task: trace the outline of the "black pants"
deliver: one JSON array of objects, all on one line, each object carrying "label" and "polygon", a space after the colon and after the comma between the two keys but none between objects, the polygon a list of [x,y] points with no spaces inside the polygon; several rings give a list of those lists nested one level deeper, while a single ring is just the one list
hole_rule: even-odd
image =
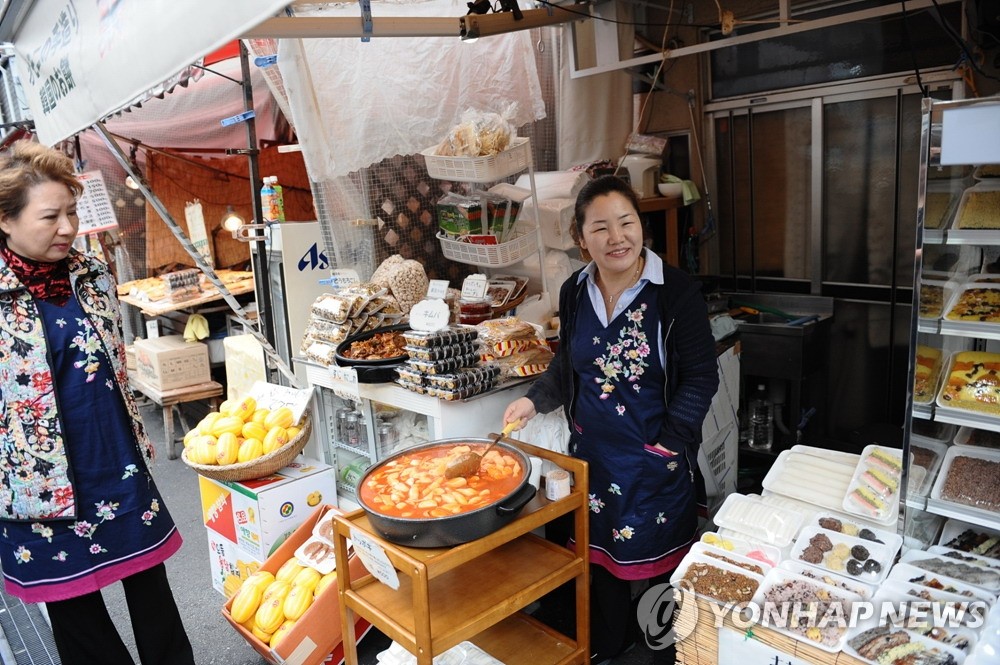
[{"label": "black pants", "polygon": [[[150,569],[123,579],[122,582],[141,665],[194,665],[192,648],[185,631],[167,579],[165,566],[161,564]],[[98,591],[82,596],[46,604],[58,652],[63,665],[134,665],[134,661],[110,617],[101,593]]]}]

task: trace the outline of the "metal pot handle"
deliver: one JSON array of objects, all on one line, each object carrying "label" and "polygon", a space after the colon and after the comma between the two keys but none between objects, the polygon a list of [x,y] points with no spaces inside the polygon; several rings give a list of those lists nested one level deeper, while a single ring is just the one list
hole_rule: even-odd
[{"label": "metal pot handle", "polygon": [[496,510],[498,515],[503,516],[517,513],[534,497],[537,490],[532,484],[526,483],[521,489],[506,500],[497,505]]}]

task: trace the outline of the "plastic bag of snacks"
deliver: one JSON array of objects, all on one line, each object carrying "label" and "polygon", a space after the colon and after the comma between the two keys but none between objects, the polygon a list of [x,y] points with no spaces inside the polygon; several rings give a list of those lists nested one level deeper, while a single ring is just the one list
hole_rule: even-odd
[{"label": "plastic bag of snacks", "polygon": [[469,108],[462,114],[462,121],[451,129],[449,133],[435,150],[436,155],[472,157],[494,155],[506,149],[516,132],[510,121],[516,114],[517,105],[512,101],[501,113],[487,112]]},{"label": "plastic bag of snacks", "polygon": [[396,299],[402,312],[408,314],[412,306],[426,297],[429,283],[426,273],[422,264],[414,260],[409,259],[398,265],[389,278],[389,287],[392,294]]}]

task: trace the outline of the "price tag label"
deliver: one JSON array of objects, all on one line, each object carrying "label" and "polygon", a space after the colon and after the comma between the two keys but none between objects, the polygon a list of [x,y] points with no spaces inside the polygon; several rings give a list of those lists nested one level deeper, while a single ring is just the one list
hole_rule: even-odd
[{"label": "price tag label", "polygon": [[77,212],[79,219],[79,234],[83,235],[116,228],[118,223],[101,171],[87,171],[89,172],[76,174],[76,178],[83,185],[84,189],[77,201]]},{"label": "price tag label", "polygon": [[399,590],[399,580],[398,575],[388,558],[383,548],[367,535],[356,528],[352,526],[350,533],[352,544],[355,552],[360,558],[364,566],[374,577],[394,590]]},{"label": "price tag label", "polygon": [[475,274],[469,276],[464,280],[461,295],[462,299],[483,299],[486,294],[488,283],[487,277],[483,274]]},{"label": "price tag label", "polygon": [[410,326],[415,330],[432,332],[448,327],[450,316],[450,309],[444,301],[439,299],[431,300],[427,299],[418,303],[411,308],[410,315]]},{"label": "price tag label", "polygon": [[356,369],[349,367],[331,366],[328,368],[333,382],[331,388],[337,396],[347,400],[357,401],[361,401],[359,385]]},{"label": "price tag label", "polygon": [[446,297],[449,283],[448,280],[430,280],[428,288],[427,297],[429,299],[439,299],[444,300]]},{"label": "price tag label", "polygon": [[345,288],[357,284],[361,281],[356,271],[352,269],[335,269],[331,271],[331,276],[326,279],[320,280],[320,284],[329,284],[334,290]]},{"label": "price tag label", "polygon": [[262,381],[256,381],[249,392],[249,396],[253,397],[258,404],[272,411],[283,406],[289,407],[293,414],[293,422],[300,423],[302,415],[312,400],[314,388],[298,389],[269,383]]}]

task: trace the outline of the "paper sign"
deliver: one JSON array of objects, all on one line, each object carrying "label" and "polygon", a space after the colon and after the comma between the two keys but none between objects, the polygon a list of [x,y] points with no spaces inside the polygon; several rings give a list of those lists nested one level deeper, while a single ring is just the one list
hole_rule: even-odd
[{"label": "paper sign", "polygon": [[83,192],[77,201],[77,211],[79,219],[79,234],[82,235],[117,228],[118,224],[102,175],[100,171],[90,171],[75,175],[84,188]]},{"label": "paper sign", "polygon": [[809,665],[809,663],[799,657],[793,657],[755,638],[730,628],[720,627],[718,638],[718,654],[717,663],[740,663],[744,665]]},{"label": "paper sign", "polygon": [[992,164],[1000,163],[1000,132],[997,132],[997,114],[995,105],[945,109],[942,114],[941,151],[940,163],[943,165]]},{"label": "paper sign", "polygon": [[248,394],[255,399],[258,405],[263,408],[267,408],[272,411],[283,406],[287,406],[292,410],[294,423],[299,424],[303,414],[313,398],[313,388],[299,389],[273,384],[261,381],[256,381]]},{"label": "paper sign", "polygon": [[356,271],[352,269],[335,269],[331,271],[331,276],[326,279],[320,280],[320,284],[328,284],[334,289],[340,289],[355,285],[360,281],[359,277]]},{"label": "paper sign", "polygon": [[448,280],[429,280],[427,295],[427,299],[439,299],[444,300],[446,297],[449,284]]},{"label": "paper sign", "polygon": [[185,205],[185,220],[187,224],[188,235],[194,247],[206,262],[214,267],[215,264],[207,233],[201,204],[199,200],[195,200],[194,202],[190,202]]},{"label": "paper sign", "polygon": [[355,552],[359,557],[365,567],[374,577],[394,590],[399,590],[399,579],[395,569],[389,560],[383,548],[367,535],[356,528],[351,526],[350,532],[352,544]]},{"label": "paper sign", "polygon": [[415,330],[430,332],[444,329],[448,326],[451,312],[449,306],[442,300],[422,300],[411,308],[409,322],[411,328]]},{"label": "paper sign", "polygon": [[469,276],[464,280],[461,295],[462,299],[472,299],[476,300],[484,298],[487,290],[488,282],[487,277],[483,274],[475,274]]},{"label": "paper sign", "polygon": [[337,396],[343,399],[359,402],[361,399],[358,379],[356,370],[352,367],[328,366],[332,383],[330,387]]},{"label": "paper sign", "polygon": [[146,325],[147,337],[150,339],[158,338],[160,335],[159,321],[155,319],[151,319],[146,321]]}]

